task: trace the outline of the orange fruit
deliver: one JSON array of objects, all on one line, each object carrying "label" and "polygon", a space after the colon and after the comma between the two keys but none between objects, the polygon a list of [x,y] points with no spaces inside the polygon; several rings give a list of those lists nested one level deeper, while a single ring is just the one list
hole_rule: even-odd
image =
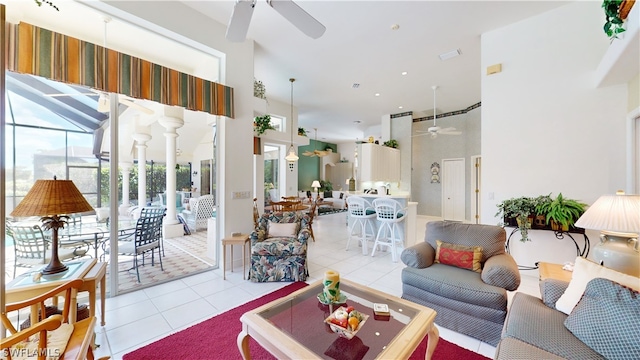
[{"label": "orange fruit", "polygon": [[358,327],[360,321],[355,317],[350,317],[348,320],[348,322],[352,330],[355,331]]}]

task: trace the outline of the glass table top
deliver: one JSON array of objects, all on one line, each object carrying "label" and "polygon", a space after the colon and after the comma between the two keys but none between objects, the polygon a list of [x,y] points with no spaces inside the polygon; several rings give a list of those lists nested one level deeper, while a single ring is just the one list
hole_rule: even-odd
[{"label": "glass table top", "polygon": [[[311,289],[287,301],[278,304],[257,314],[299,343],[322,358],[339,360],[346,359],[372,359],[378,356],[417,314],[417,310],[409,308],[386,297],[353,287],[342,282],[340,286],[341,293],[347,296],[346,304],[342,305],[333,305],[333,311],[340,306],[353,306],[358,311],[370,317],[360,328],[355,337],[350,340],[339,336],[323,321],[330,315],[332,310],[329,305],[324,305],[318,301],[317,295],[322,292],[322,284],[318,283]],[[373,309],[373,303],[384,303],[388,305],[391,315],[381,317],[374,314]]]}]

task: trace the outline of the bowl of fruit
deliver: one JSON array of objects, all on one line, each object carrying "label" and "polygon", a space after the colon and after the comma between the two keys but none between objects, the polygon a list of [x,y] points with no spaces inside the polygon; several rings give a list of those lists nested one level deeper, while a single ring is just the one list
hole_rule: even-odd
[{"label": "bowl of fruit", "polygon": [[333,332],[338,333],[338,335],[351,340],[361,328],[369,317],[369,315],[363,314],[356,310],[351,306],[346,307],[342,306],[335,310],[331,315],[326,318],[324,322],[328,324]]}]

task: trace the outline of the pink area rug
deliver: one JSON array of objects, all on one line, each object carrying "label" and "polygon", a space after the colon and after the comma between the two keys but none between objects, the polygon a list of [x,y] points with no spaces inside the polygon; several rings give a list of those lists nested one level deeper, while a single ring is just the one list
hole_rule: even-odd
[{"label": "pink area rug", "polygon": [[[281,297],[285,296],[308,285],[302,282],[295,282],[285,287],[238,307],[204,321],[200,323],[124,355],[124,360],[180,359],[185,360],[220,359],[230,360],[242,358],[238,349],[236,340],[238,334],[241,330],[241,323],[239,319],[241,315],[250,310]],[[440,338],[433,359],[440,360],[452,360],[456,359],[475,360],[487,359],[486,357],[460,347]],[[250,352],[253,359],[276,359],[251,338],[250,343]],[[426,337],[409,359],[424,359],[426,348]]]}]

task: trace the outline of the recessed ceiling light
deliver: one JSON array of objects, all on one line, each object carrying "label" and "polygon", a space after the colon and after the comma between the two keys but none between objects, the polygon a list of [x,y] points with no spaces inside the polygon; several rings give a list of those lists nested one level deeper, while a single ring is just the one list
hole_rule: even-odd
[{"label": "recessed ceiling light", "polygon": [[403,109],[403,106],[400,106],[397,108],[402,109]]},{"label": "recessed ceiling light", "polygon": [[461,53],[460,49],[456,49],[439,55],[440,59],[443,60],[447,60],[456,56],[461,55]]},{"label": "recessed ceiling light", "polygon": [[380,93],[375,93],[376,98],[377,97],[380,96]]},{"label": "recessed ceiling light", "polygon": [[402,75],[406,75],[409,74],[405,71],[404,71],[400,74]]},{"label": "recessed ceiling light", "polygon": [[393,24],[391,27],[392,30],[398,30],[400,26],[398,25],[400,24]]}]

